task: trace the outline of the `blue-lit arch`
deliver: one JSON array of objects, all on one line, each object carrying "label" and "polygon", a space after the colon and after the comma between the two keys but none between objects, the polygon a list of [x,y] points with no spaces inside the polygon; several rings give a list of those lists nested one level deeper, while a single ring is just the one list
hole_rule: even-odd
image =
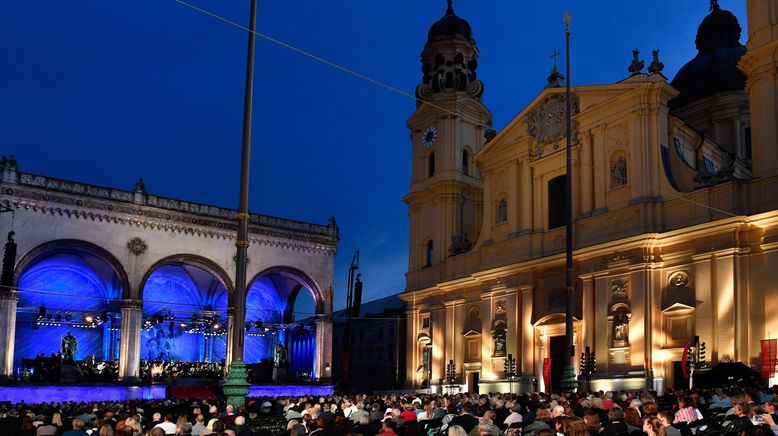
[{"label": "blue-lit arch", "polygon": [[[302,327],[303,321],[295,322],[294,312],[295,302],[300,292],[310,294],[316,314],[324,314],[324,297],[318,284],[302,271],[287,266],[279,266],[264,270],[255,276],[249,284],[246,299],[246,321],[244,359],[245,363],[257,363],[264,359],[272,360],[274,347],[280,343],[286,347],[290,373],[293,378],[306,374],[310,377],[314,377],[313,370],[315,351],[315,340],[314,327],[311,321],[307,327]],[[314,318],[311,313],[308,322]]]},{"label": "blue-lit arch", "polygon": [[143,305],[144,326],[141,332],[141,360],[187,361],[206,361],[217,362],[223,360],[226,354],[226,314],[232,286],[226,273],[214,263],[202,257],[191,255],[176,255],[159,261],[148,270],[140,288]]},{"label": "blue-lit arch", "polygon": [[75,358],[80,361],[88,356],[94,356],[98,359],[118,359],[119,338],[118,331],[121,297],[128,285],[126,272],[117,259],[104,249],[88,242],[76,240],[57,240],[40,245],[26,252],[20,259],[15,269],[15,285],[20,293],[17,311],[14,364],[15,370],[20,371],[23,358],[32,358],[41,353],[47,356],[60,351],[61,338],[71,332],[78,342]]}]

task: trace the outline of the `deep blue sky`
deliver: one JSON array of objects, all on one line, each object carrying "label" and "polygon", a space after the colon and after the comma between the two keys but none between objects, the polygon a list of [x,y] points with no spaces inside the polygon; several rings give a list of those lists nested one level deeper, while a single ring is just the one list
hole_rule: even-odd
[{"label": "deep blue sky", "polygon": [[[170,0],[63,0],[7,2],[0,19],[0,153],[16,155],[24,171],[127,189],[142,175],[150,193],[233,208],[237,205],[246,40],[245,32]],[[360,248],[366,300],[402,291],[407,263],[407,211],[401,199],[409,185],[410,147],[405,121],[415,108],[413,100],[366,82],[267,41],[258,38],[250,208],[255,212],[321,223],[336,215],[342,238],[336,262],[336,309],[344,306],[346,273],[353,252]],[[551,66],[550,52],[565,48],[561,12],[567,8],[573,15],[573,84],[611,83],[626,77],[632,49],[639,48],[648,66],[651,49],[659,49],[669,78],[695,54],[694,37],[698,24],[708,12],[709,1],[656,0],[649,2],[614,0],[564,1],[456,0],[455,11],[470,22],[481,53],[478,74],[485,84],[484,104],[493,112],[496,129],[504,127],[543,87]],[[445,0],[370,1],[366,0],[259,0],[258,30],[412,94],[421,76],[419,58],[429,26],[444,14]],[[240,23],[247,24],[248,0],[192,0],[195,5]],[[721,5],[739,16],[746,40],[745,1],[721,0]]]}]

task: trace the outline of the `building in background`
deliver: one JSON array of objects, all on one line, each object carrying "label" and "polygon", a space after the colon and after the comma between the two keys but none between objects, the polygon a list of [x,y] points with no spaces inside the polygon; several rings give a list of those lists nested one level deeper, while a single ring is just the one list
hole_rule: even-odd
[{"label": "building in background", "polygon": [[[396,295],[394,295],[361,304],[359,315],[352,320],[349,353],[349,389],[362,392],[398,389],[404,387],[406,375],[406,324],[405,313],[406,303]],[[335,311],[333,317],[333,377],[335,381],[341,383],[343,379],[342,357],[345,332],[345,310]]]},{"label": "building in background", "polygon": [[[491,115],[480,99],[485,87],[476,74],[479,55],[470,25],[455,14],[450,4],[443,18],[432,25],[421,55],[422,79],[415,92],[420,101],[410,119],[412,171],[410,191],[405,198],[409,216],[409,262],[405,292],[407,327],[406,386],[420,388],[445,378],[448,362],[455,363],[457,384],[472,392],[508,391],[502,368],[509,354],[515,357],[524,380],[535,380],[540,390],[557,389],[565,359],[565,177],[573,177],[576,292],[574,307],[574,341],[577,356],[587,346],[596,353],[599,368],[592,385],[596,389],[681,387],[687,382],[680,372],[684,346],[695,336],[706,342],[710,362],[741,361],[758,370],[760,363],[760,340],[778,332],[778,117],[778,2],[748,0],[748,44],[743,47],[738,19],[713,1],[697,32],[698,55],[684,66],[671,82],[663,74],[658,51],[649,59],[625,56],[625,79],[613,84],[573,86],[573,174],[565,174],[565,82],[555,65],[546,87],[498,133],[491,129]],[[543,379],[544,363],[551,375],[549,387]]]}]

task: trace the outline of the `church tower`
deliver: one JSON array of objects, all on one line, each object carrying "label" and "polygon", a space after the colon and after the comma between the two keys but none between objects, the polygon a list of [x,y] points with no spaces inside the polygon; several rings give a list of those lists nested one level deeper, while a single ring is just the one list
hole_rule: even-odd
[{"label": "church tower", "polygon": [[753,153],[753,176],[765,178],[778,175],[778,104],[778,2],[762,0],[747,0],[747,11],[749,36],[747,44],[747,52],[741,60],[739,66],[748,76],[746,88],[750,98],[751,126],[751,138]]},{"label": "church tower", "polygon": [[444,277],[438,266],[448,258],[467,252],[476,240],[482,214],[483,192],[480,176],[473,163],[473,156],[481,150],[492,121],[491,114],[482,103],[483,83],[477,79],[478,52],[469,23],[456,15],[450,0],[445,15],[430,28],[427,41],[421,54],[422,80],[416,89],[417,108],[406,124],[411,132],[412,173],[409,193],[404,199],[407,204],[410,224],[409,241],[409,264],[406,289],[411,290],[430,286]]}]

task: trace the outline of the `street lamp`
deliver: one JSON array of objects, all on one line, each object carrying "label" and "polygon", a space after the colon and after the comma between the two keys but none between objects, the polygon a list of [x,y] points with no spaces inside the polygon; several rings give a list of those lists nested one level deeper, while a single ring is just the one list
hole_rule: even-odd
[{"label": "street lamp", "polygon": [[563,21],[565,25],[566,45],[566,134],[566,189],[565,193],[566,213],[566,272],[565,276],[566,292],[566,310],[565,317],[567,354],[561,386],[564,391],[576,391],[577,383],[573,361],[575,354],[573,339],[573,305],[574,283],[573,252],[573,212],[572,189],[572,122],[571,118],[572,104],[570,66],[570,41],[572,17],[566,10],[563,15]]},{"label": "street lamp", "polygon": [[504,369],[505,377],[509,382],[509,390],[512,395],[512,385],[513,381],[517,379],[517,375],[516,359],[511,355],[513,354],[508,354],[507,358],[504,364]]}]

